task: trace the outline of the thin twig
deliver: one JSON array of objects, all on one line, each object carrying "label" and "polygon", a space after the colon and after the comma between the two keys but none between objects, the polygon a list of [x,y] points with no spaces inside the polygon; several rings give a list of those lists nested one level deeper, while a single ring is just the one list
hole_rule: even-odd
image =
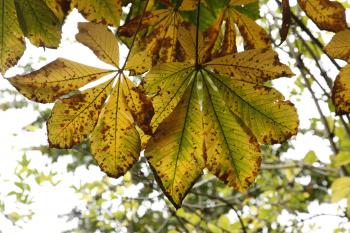
[{"label": "thin twig", "polygon": [[238,212],[238,211],[230,202],[225,199],[221,197],[216,196],[204,193],[194,192],[196,191],[191,191],[191,193],[202,196],[205,196],[212,199],[220,201],[224,203],[234,211],[239,220],[243,233],[247,233],[247,229],[245,225],[243,220]]}]

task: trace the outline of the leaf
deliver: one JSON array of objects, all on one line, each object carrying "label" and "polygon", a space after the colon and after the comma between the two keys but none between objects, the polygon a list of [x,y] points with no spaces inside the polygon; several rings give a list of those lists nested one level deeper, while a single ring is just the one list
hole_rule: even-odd
[{"label": "leaf", "polygon": [[138,160],[140,153],[140,140],[139,135],[135,127],[133,118],[127,104],[127,96],[129,93],[124,92],[127,80],[121,76],[117,79],[117,83],[108,101],[102,111],[97,125],[91,135],[91,148],[92,154],[103,171],[110,176],[116,178],[126,173],[131,166]]},{"label": "leaf", "polygon": [[[139,133],[136,128],[136,124],[147,133],[152,133],[150,126],[150,121],[153,115],[153,109],[148,98],[141,93],[136,91],[133,83],[116,67],[112,70],[105,70],[88,66],[60,58],[38,70],[26,75],[13,77],[8,80],[24,95],[36,101],[45,102],[52,102],[57,100],[47,124],[49,145],[53,147],[64,148],[69,148],[90,136],[92,153],[103,171],[114,178],[124,174],[138,158],[141,150]],[[112,65],[117,66],[119,61],[118,44],[113,34],[103,26],[92,23],[80,23],[77,38],[84,44],[92,48],[97,56]],[[80,93],[79,88],[91,81],[89,88]],[[114,72],[114,76],[101,78]]]},{"label": "leaf", "polygon": [[108,81],[95,87],[86,90],[81,93],[68,98],[57,101],[53,109],[47,124],[48,132],[48,139],[51,147],[64,148],[70,148],[74,145],[78,144],[90,134],[96,125],[101,109],[111,90],[113,81]]},{"label": "leaf", "polygon": [[3,75],[7,69],[15,65],[24,52],[25,47],[24,45],[24,41],[20,27],[17,18],[15,8],[14,1],[10,0],[0,1],[0,9],[2,9],[0,12],[0,28],[1,26],[0,35],[0,71]]},{"label": "leaf", "polygon": [[206,64],[208,68],[213,69],[218,73],[223,75],[227,75],[234,78],[234,79],[256,84],[261,83],[278,78],[284,76],[292,76],[293,74],[289,68],[285,65],[279,62],[277,54],[273,50],[269,49],[254,49],[235,54],[225,56],[214,59]]},{"label": "leaf", "polygon": [[279,32],[281,40],[279,44],[280,45],[286,40],[289,30],[291,23],[291,13],[290,9],[289,0],[282,0],[282,5],[281,3],[282,9],[282,15],[283,13],[282,20],[282,25]]},{"label": "leaf", "polygon": [[[236,7],[246,4],[249,4],[256,1],[230,1],[230,2],[222,12],[222,13],[218,15],[216,21],[212,27],[219,29],[224,25],[225,27],[225,31],[223,37],[222,45],[217,51],[213,51],[214,57],[230,54],[236,51],[236,39],[237,35],[235,26],[236,24],[241,34],[244,39],[245,45],[246,50],[250,49],[259,48],[267,48],[271,46],[271,42],[268,35],[263,28],[262,28],[252,19],[237,10]],[[213,43],[217,43],[214,36],[210,41],[209,47],[213,47]]]},{"label": "leaf", "polygon": [[15,4],[19,23],[23,32],[24,36],[28,37],[31,42],[32,43],[37,46],[43,46],[51,48],[57,48],[60,42],[61,36],[61,27],[63,20],[58,18],[51,10],[46,4],[43,0],[15,0]]},{"label": "leaf", "polygon": [[[156,66],[147,74],[142,83],[142,91],[152,97],[155,114],[151,122],[152,127],[155,131],[154,136],[146,146],[146,156],[150,162],[161,186],[169,198],[177,208],[181,204],[184,195],[192,185],[197,176],[193,175],[179,191],[174,193],[172,186],[174,178],[174,170],[182,169],[199,172],[188,166],[189,162],[177,165],[176,161],[184,150],[189,151],[197,150],[199,144],[194,142],[192,138],[187,139],[187,132],[192,132],[197,135],[196,140],[200,140],[202,131],[204,139],[204,146],[201,152],[207,168],[225,182],[242,192],[253,182],[258,173],[261,159],[258,141],[265,143],[283,142],[296,133],[298,124],[297,115],[295,109],[290,102],[284,100],[283,96],[273,89],[263,86],[264,81],[291,73],[288,67],[279,63],[275,53],[264,49],[257,49],[227,56],[223,60],[216,59],[215,63],[210,62],[196,65],[191,62],[162,63]],[[191,119],[197,118],[188,125],[184,113],[185,109],[198,102],[198,107],[191,108],[187,116]],[[186,144],[179,143],[179,135],[186,135]],[[202,164],[198,161],[197,167],[202,169]],[[183,173],[179,175],[179,180],[183,180]],[[194,154],[188,151],[187,156]],[[257,64],[263,63],[261,67]],[[192,125],[196,123],[196,128]]]},{"label": "leaf", "polygon": [[186,90],[188,86],[190,81],[187,77],[194,74],[193,71],[193,63],[163,63],[165,64],[158,65],[152,68],[152,69],[147,75],[145,80],[142,84],[142,86],[146,92],[148,94],[152,96],[152,103],[154,107],[155,113],[152,119],[151,124],[152,128],[156,129],[161,122],[173,111],[181,99]]},{"label": "leaf", "polygon": [[26,75],[18,75],[7,80],[19,91],[19,92],[29,99],[41,103],[49,103],[53,102],[58,98],[86,84],[112,72],[112,71],[105,70],[88,66],[61,58],[59,58],[38,70]]},{"label": "leaf", "polygon": [[227,107],[226,102],[220,92],[215,86],[211,85],[213,77],[206,73],[204,73],[205,80],[204,85],[204,98],[203,102],[205,139],[206,165],[210,171],[230,186],[240,191],[244,192],[254,180],[258,173],[261,159],[259,146],[254,136],[245,126],[237,116]]},{"label": "leaf", "polygon": [[325,48],[326,52],[331,56],[335,58],[346,60],[350,59],[350,30],[346,29],[335,34],[335,35]]},{"label": "leaf", "polygon": [[118,42],[116,38],[108,29],[108,28],[100,24],[88,23],[79,23],[78,27],[80,32],[76,35],[76,40],[90,48],[99,59],[115,67],[119,67],[119,51]]},{"label": "leaf", "polygon": [[145,154],[164,192],[177,209],[179,208],[183,199],[196,180],[201,174],[204,167],[203,152],[203,144],[202,121],[200,110],[199,100],[195,83],[192,79],[192,81],[183,97],[171,114],[159,125],[153,137],[149,142],[145,150]]},{"label": "leaf", "polygon": [[282,143],[297,133],[298,125],[298,118],[296,110],[293,104],[288,101],[284,101],[284,98],[277,90],[260,85],[253,84],[223,76],[212,75],[212,82],[220,91],[222,98],[226,100],[226,106],[243,121],[251,130],[256,137],[259,143],[268,144]]},{"label": "leaf", "polygon": [[106,25],[118,27],[120,19],[122,12],[122,6],[121,8],[122,0],[86,0],[82,1],[78,0],[72,0],[71,2],[72,6],[77,8],[81,14],[90,21],[97,23],[107,24]]},{"label": "leaf", "polygon": [[344,165],[346,165],[350,163],[350,153],[346,151],[340,151],[334,158],[332,161],[335,167],[340,167]]},{"label": "leaf", "polygon": [[349,198],[350,194],[350,177],[342,177],[333,181],[331,188],[332,192],[332,199],[331,199],[333,203],[337,202],[344,198]]},{"label": "leaf", "polygon": [[299,5],[304,11],[321,30],[326,30],[336,32],[343,30],[347,28],[345,9],[342,4],[336,1],[324,0],[298,0]]},{"label": "leaf", "polygon": [[335,81],[334,84],[332,95],[333,102],[335,106],[337,115],[338,114],[342,114],[349,113],[350,111],[350,78],[349,80],[350,74],[350,66],[349,64],[342,68]]},{"label": "leaf", "polygon": [[[159,63],[174,62],[177,56],[177,51],[178,31],[181,26],[182,18],[179,11],[174,11],[173,7],[168,9],[163,9],[151,11],[147,11],[142,17],[140,25],[140,29],[150,28],[150,30],[143,36],[139,38],[133,51],[130,62],[128,60],[127,68],[137,74],[143,73],[150,68],[150,65]],[[130,37],[134,35],[137,31],[141,15],[129,21],[118,29],[118,36]]]},{"label": "leaf", "polygon": [[304,157],[303,161],[306,163],[311,164],[312,164],[318,161],[318,159],[316,153],[312,150],[310,150]]}]

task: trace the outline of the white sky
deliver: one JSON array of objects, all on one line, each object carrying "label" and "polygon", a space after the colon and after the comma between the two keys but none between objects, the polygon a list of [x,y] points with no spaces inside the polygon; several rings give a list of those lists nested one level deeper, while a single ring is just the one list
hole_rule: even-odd
[{"label": "white sky", "polygon": [[[31,160],[31,166],[49,171],[53,170],[58,172],[57,179],[63,181],[56,187],[47,184],[42,186],[33,184],[32,191],[34,202],[32,209],[35,213],[34,218],[21,230],[14,228],[10,222],[0,216],[0,232],[7,233],[42,233],[46,232],[55,233],[74,226],[74,222],[70,226],[57,216],[68,212],[79,202],[79,198],[69,186],[83,182],[102,179],[103,174],[98,168],[92,167],[88,170],[80,167],[73,175],[67,173],[65,168],[70,159],[66,156],[53,165],[49,164],[55,167],[47,167],[47,162],[39,153],[31,152],[27,154]],[[27,108],[17,110],[0,111],[0,200],[6,203],[6,212],[18,211],[14,197],[5,197],[6,193],[13,191],[15,178],[13,174],[17,161],[21,159],[23,153],[22,149],[27,147],[44,144],[47,142],[45,129],[32,132],[23,131],[22,127],[37,119],[37,112]],[[63,28],[64,36],[60,48],[56,50],[37,48],[29,45],[19,64],[25,65],[32,58],[34,62],[43,55],[48,59],[39,63],[34,63],[33,67],[37,69],[58,57],[63,57],[86,64],[97,66],[106,67],[106,64],[95,58],[94,54],[84,46],[76,42],[74,36],[77,32],[76,22],[85,20],[76,12],[70,15]],[[321,161],[328,162],[331,153],[328,142],[310,134],[304,135],[300,134],[292,139],[296,149],[288,152],[284,156],[291,159],[302,159],[309,150],[314,150]],[[309,118],[319,117],[311,97],[305,94],[301,103],[294,101],[298,110],[301,122],[301,127],[307,128],[309,124]],[[330,217],[320,217],[309,221],[320,226],[322,230],[315,230],[305,229],[305,232],[331,232],[338,224],[339,219]],[[331,204],[321,204],[313,203],[309,208],[311,215],[322,213],[337,214],[339,205]],[[274,82],[282,93],[288,93],[295,79],[283,79]],[[7,81],[0,79],[0,85],[3,89],[12,88]],[[17,69],[11,69],[6,76],[11,76],[17,73]],[[283,215],[279,221],[287,221],[288,215]],[[281,60],[288,60],[281,54]],[[120,53],[126,55],[125,48]],[[321,60],[326,64],[329,62]],[[327,109],[327,105],[322,107]],[[344,202],[340,204],[344,206]]]}]

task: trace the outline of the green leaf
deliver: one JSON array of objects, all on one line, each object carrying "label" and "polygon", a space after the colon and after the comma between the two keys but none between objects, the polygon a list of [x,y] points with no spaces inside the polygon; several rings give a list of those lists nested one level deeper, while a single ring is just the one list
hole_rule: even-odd
[{"label": "green leaf", "polygon": [[331,188],[332,192],[332,202],[337,202],[344,198],[349,198],[350,196],[350,177],[342,177],[333,181]]},{"label": "green leaf", "polygon": [[315,152],[311,150],[311,151],[308,152],[304,157],[304,159],[303,159],[305,163],[311,164],[317,161],[318,159]]},{"label": "green leaf", "polygon": [[342,151],[340,152],[336,155],[332,161],[335,167],[340,167],[344,165],[346,165],[350,163],[350,152]]},{"label": "green leaf", "polygon": [[43,46],[51,48],[57,48],[60,42],[61,36],[61,29],[62,19],[58,18],[46,4],[44,0],[15,0],[15,4],[19,23],[24,34],[34,45],[39,46]]},{"label": "green leaf", "polygon": [[25,47],[24,44],[24,39],[17,18],[14,1],[12,0],[6,0],[4,1],[0,1],[0,9],[2,9],[0,12],[0,42],[1,40],[0,47],[0,71],[3,75],[7,69],[15,65],[24,52]]},{"label": "green leaf", "polygon": [[146,157],[149,161],[164,192],[175,207],[179,208],[183,199],[196,180],[201,174],[204,167],[203,150],[203,144],[202,119],[200,111],[200,104],[197,89],[197,84],[192,78],[189,86],[177,106],[167,118],[159,125],[152,138],[147,145],[145,152]]}]

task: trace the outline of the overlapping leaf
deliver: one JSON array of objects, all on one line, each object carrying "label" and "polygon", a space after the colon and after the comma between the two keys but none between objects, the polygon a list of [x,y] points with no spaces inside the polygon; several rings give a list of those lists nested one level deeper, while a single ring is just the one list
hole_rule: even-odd
[{"label": "overlapping leaf", "polygon": [[227,6],[218,16],[212,27],[209,30],[207,34],[212,36],[208,40],[208,48],[207,50],[209,54],[213,48],[220,38],[219,33],[224,26],[225,30],[222,39],[221,45],[214,52],[214,56],[221,56],[233,53],[237,51],[236,44],[236,39],[237,35],[236,26],[238,27],[240,33],[244,39],[246,49],[261,48],[266,48],[270,47],[271,43],[270,39],[268,35],[265,30],[261,27],[252,19],[237,10],[236,7],[247,4],[250,4],[256,2],[255,0],[231,0]]},{"label": "overlapping leaf", "polygon": [[193,10],[193,1],[189,0],[184,0],[178,9],[173,9],[177,6],[170,7],[167,9],[162,9],[145,12],[139,25],[140,17],[136,17],[128,22],[124,25],[118,28],[118,35],[126,37],[130,37],[137,33],[138,29],[148,29],[147,33],[139,38],[134,49],[131,57],[128,61],[127,68],[134,71],[136,73],[142,73],[149,69],[153,65],[159,63],[174,62],[179,55],[177,52],[178,32],[179,28],[183,27],[183,20],[180,14],[181,11],[189,11]]},{"label": "overlapping leaf", "polygon": [[31,42],[33,44],[37,46],[43,46],[51,48],[57,48],[60,42],[61,36],[61,27],[65,17],[69,9],[69,5],[68,1],[63,0],[59,2],[55,0],[5,0],[0,3],[0,28],[0,72],[3,73],[9,68],[15,65],[25,50],[24,41],[24,36],[28,38]]},{"label": "overlapping leaf", "polygon": [[[139,135],[135,127],[135,120],[141,128],[149,131],[148,123],[153,114],[150,104],[145,97],[134,91],[134,84],[118,71],[110,79],[97,80],[101,77],[119,70],[117,66],[119,62],[118,42],[114,35],[104,26],[92,23],[79,23],[79,32],[76,37],[78,41],[91,48],[100,59],[116,67],[114,70],[103,70],[63,59],[57,59],[41,69],[27,75],[17,76],[8,80],[24,95],[31,100],[42,102],[56,102],[48,122],[48,139],[51,146],[62,148],[69,148],[90,136],[92,153],[103,171],[112,177],[117,177],[125,173],[138,158],[141,151]],[[78,89],[91,81],[93,86],[80,92]]]},{"label": "overlapping leaf", "polygon": [[299,5],[320,29],[325,30],[336,32],[343,30],[347,28],[345,9],[342,4],[336,1],[324,0],[298,0]]},{"label": "overlapping leaf", "polygon": [[[342,68],[335,81],[332,93],[332,97],[336,110],[337,114],[342,114],[349,113],[350,111],[350,64],[348,64]],[[349,61],[350,55],[350,30],[347,29],[336,34],[325,48],[328,53],[335,58],[337,58]]]},{"label": "overlapping leaf", "polygon": [[71,2],[72,6],[77,8],[81,14],[82,14],[89,20],[93,22],[106,24],[117,27],[119,23],[122,12],[122,0],[83,0],[85,1],[77,0],[72,0]]},{"label": "overlapping leaf", "polygon": [[[265,81],[284,76],[293,75],[288,67],[280,63],[275,53],[269,49],[255,49],[215,59],[213,61],[198,65],[189,62],[179,63],[169,63],[157,65],[146,75],[142,86],[144,91],[151,96],[155,111],[155,115],[151,123],[155,133],[146,146],[145,154],[156,174],[158,180],[165,193],[175,206],[180,206],[183,198],[200,174],[201,169],[205,166],[222,180],[238,190],[243,191],[251,184],[257,175],[261,160],[258,143],[281,143],[296,134],[298,123],[297,114],[293,105],[282,97],[276,90],[262,86]],[[194,54],[192,46],[182,44],[188,55]]]}]

